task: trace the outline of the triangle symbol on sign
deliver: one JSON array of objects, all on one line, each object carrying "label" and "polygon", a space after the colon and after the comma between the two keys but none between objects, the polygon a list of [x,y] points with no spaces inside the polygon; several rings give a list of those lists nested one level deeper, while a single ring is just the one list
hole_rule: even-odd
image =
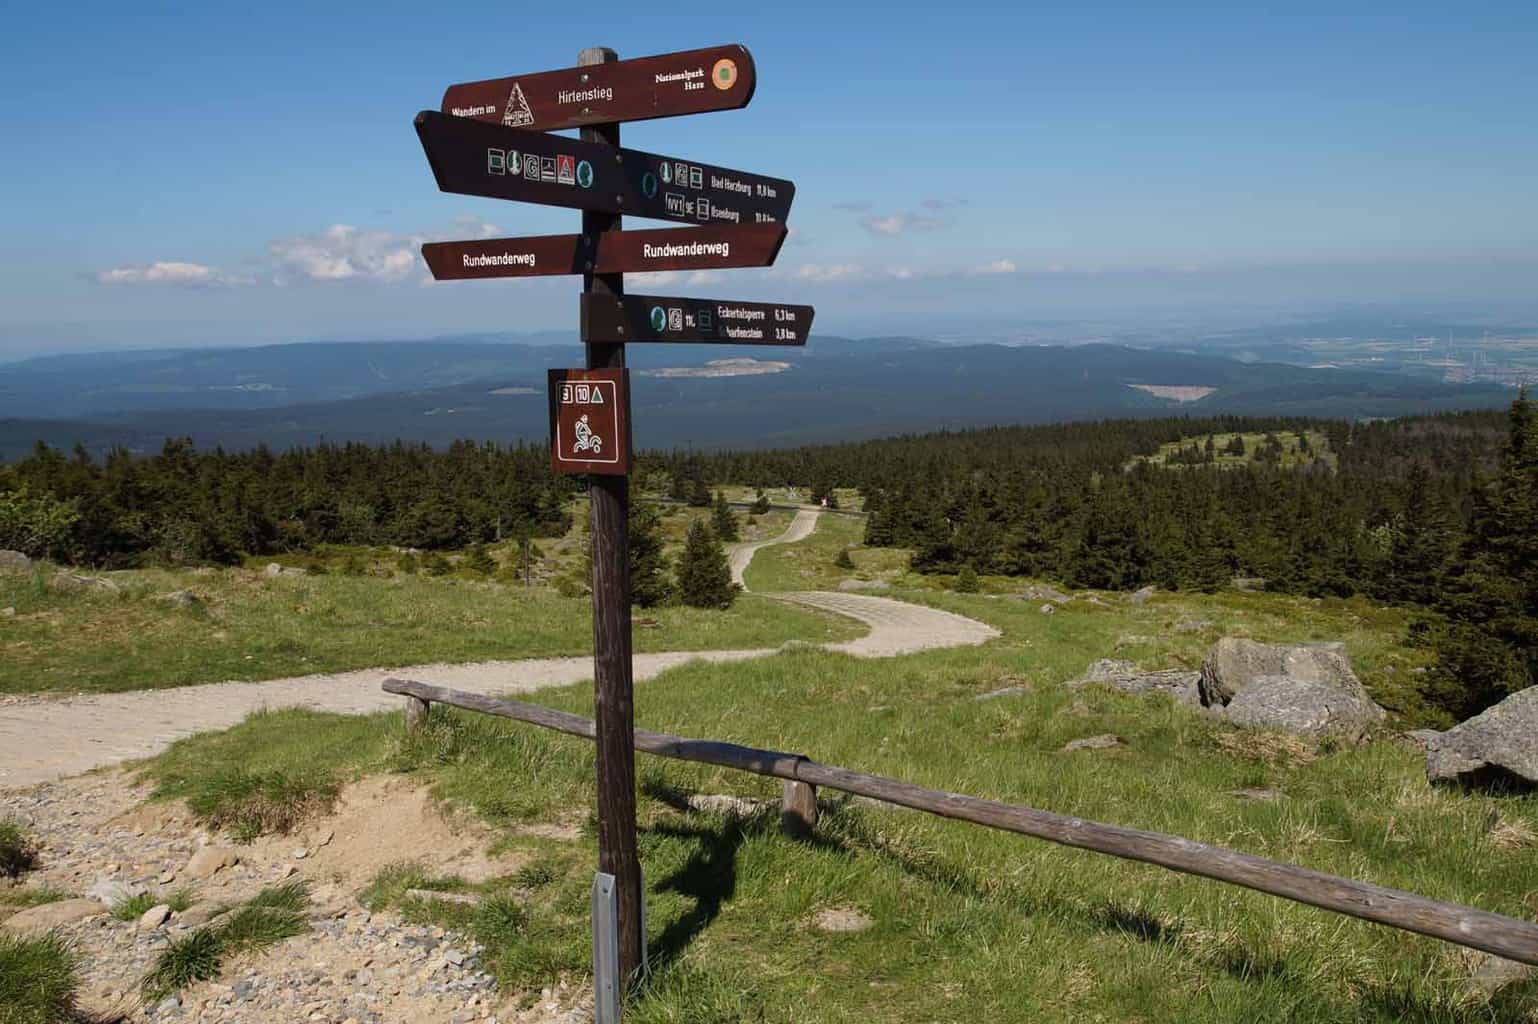
[{"label": "triangle symbol on sign", "polygon": [[591,404],[604,404],[601,388],[594,387],[592,393]]},{"label": "triangle symbol on sign", "polygon": [[506,126],[512,126],[517,127],[526,126],[533,123],[534,117],[519,84],[515,82],[509,95],[502,123]]}]

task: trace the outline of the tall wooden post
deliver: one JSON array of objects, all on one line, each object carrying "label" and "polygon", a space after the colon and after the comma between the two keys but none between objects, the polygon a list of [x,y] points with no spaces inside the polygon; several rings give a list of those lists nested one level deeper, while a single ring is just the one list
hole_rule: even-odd
[{"label": "tall wooden post", "polygon": [[[590,475],[591,524],[599,861],[601,871],[614,876],[619,928],[619,975],[629,982],[642,962],[642,890],[636,836],[631,600],[628,561],[628,476]],[[598,234],[621,228],[621,215],[583,211],[582,230],[588,253],[595,253]],[[590,343],[586,344],[588,369],[624,367],[624,344]],[[589,268],[584,275],[584,291],[599,297],[623,296],[623,274],[595,274]],[[616,121],[581,128],[582,140],[619,147],[621,126]],[[614,50],[594,46],[579,53],[579,67],[617,61]]]}]

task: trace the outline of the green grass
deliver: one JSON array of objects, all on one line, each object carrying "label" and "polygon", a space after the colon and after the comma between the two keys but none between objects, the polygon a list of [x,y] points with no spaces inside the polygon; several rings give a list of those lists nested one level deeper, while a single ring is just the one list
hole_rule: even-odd
[{"label": "green grass", "polygon": [[180,887],[168,893],[158,893],[150,890],[130,896],[114,904],[110,909],[111,915],[118,920],[128,922],[135,921],[147,911],[163,903],[174,912],[184,911],[195,902],[195,892],[188,887]]},{"label": "green grass", "polygon": [[303,881],[297,880],[262,889],[256,896],[223,914],[217,922],[173,939],[157,956],[155,962],[141,981],[140,989],[147,1001],[155,1001],[180,990],[193,982],[217,977],[224,964],[232,957],[261,950],[307,930],[308,889]]},{"label": "green grass", "polygon": [[[806,844],[780,837],[772,814],[744,820],[677,810],[679,792],[725,792],[777,801],[776,781],[640,756],[640,819],[654,977],[631,1011],[635,1021],[893,1022],[915,1020],[1514,1022],[1538,1011],[1538,984],[1512,987],[1487,1004],[1462,995],[1469,962],[1458,948],[1232,887],[919,814],[857,806],[828,791],[817,836]],[[638,726],[806,754],[817,760],[942,788],[1182,836],[1528,919],[1538,914],[1538,859],[1533,848],[1497,840],[1488,829],[1493,810],[1518,833],[1538,831],[1538,797],[1470,797],[1428,788],[1418,752],[1389,737],[1360,747],[1310,746],[1295,739],[1231,728],[1166,700],[1063,687],[1097,657],[1125,657],[1150,668],[1195,664],[1217,634],[1243,634],[1267,641],[1343,638],[1359,671],[1381,701],[1406,692],[1422,653],[1401,648],[1402,614],[1353,601],[1318,602],[1261,594],[1159,596],[1145,605],[1073,603],[1046,617],[1034,602],[915,589],[902,595],[996,625],[1005,636],[985,646],[873,661],[807,649],[729,666],[694,664],[636,690]],[[480,908],[397,896],[415,883],[376,894],[414,916],[470,931],[488,945],[487,961],[505,989],[536,991],[562,974],[588,969],[587,896],[595,864],[591,834],[569,842],[527,833],[527,823],[591,819],[594,765],[592,744],[486,716],[436,712],[424,733],[403,739],[399,714],[349,718],[294,711],[178,743],[174,760],[213,768],[260,759],[348,774],[388,770],[413,773],[453,805],[474,809],[529,866],[512,877],[483,884]],[[855,906],[876,921],[869,932],[825,935],[808,924],[819,909]],[[543,691],[540,703],[590,714],[588,686]],[[1112,731],[1128,743],[1118,750],[1061,754],[1066,741]],[[1286,795],[1276,803],[1243,802],[1231,790],[1268,786]],[[999,686],[1025,686],[1022,696],[976,701]]]},{"label": "green grass", "polygon": [[[931,586],[934,582],[908,572],[909,551],[900,549],[862,548],[866,519],[826,512],[819,518],[817,530],[807,539],[794,544],[772,546],[758,551],[744,575],[749,590],[766,592],[794,590],[836,590],[842,580],[853,578],[885,580],[907,586]],[[852,570],[835,565],[841,551],[846,549],[856,567]]]},{"label": "green grass", "polygon": [[0,886],[0,917],[27,908],[72,898],[72,894],[56,887],[44,885],[45,886]]},{"label": "green grass", "polygon": [[76,1019],[74,1009],[79,970],[77,957],[63,938],[51,933],[36,937],[19,937],[0,931],[0,1024],[68,1024]]},{"label": "green grass", "polygon": [[35,865],[39,850],[36,838],[18,821],[13,818],[0,819],[0,877],[16,879]]},{"label": "green grass", "polygon": [[[15,607],[16,615],[5,620],[0,692],[108,692],[411,664],[574,655],[591,652],[591,610],[588,596],[563,596],[552,588],[422,576],[371,577],[337,575],[267,578],[252,570],[144,570],[109,574],[119,591],[91,590],[60,593],[19,574],[0,574],[0,607]],[[775,647],[788,640],[835,641],[859,636],[863,627],[846,620],[744,594],[729,611],[704,611],[680,606],[638,610],[635,648],[640,651]],[[194,590],[202,602],[189,608],[172,605],[159,596],[180,589]]]}]

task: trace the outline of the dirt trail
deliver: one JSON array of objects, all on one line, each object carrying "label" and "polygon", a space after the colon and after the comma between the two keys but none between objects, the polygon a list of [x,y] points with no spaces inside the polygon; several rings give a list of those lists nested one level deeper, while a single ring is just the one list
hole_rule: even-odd
[{"label": "dirt trail", "polygon": [[[253,682],[237,682],[66,698],[24,698],[0,705],[0,788],[26,786],[157,753],[178,738],[203,731],[230,727],[258,709],[295,706],[342,713],[362,713],[399,708],[401,699],[382,693],[379,682],[392,675],[478,693],[514,694],[591,679],[592,659],[575,657],[380,668]],[[826,592],[799,592],[773,596],[861,621],[871,628],[865,637],[827,647],[861,657],[885,657],[938,648],[979,644],[1000,635],[991,627],[955,614],[880,597]],[[732,662],[774,654],[776,649],[651,653],[634,655],[634,678],[640,682],[689,661]],[[771,544],[793,543],[813,533],[820,512],[802,509],[784,533],[773,540],[743,545],[729,553],[734,576],[738,581],[756,551]]]}]

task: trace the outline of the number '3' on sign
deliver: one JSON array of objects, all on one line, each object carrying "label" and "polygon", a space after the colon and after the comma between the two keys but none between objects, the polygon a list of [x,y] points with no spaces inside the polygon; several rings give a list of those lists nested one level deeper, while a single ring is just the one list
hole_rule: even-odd
[{"label": "number '3' on sign", "polygon": [[566,405],[605,405],[602,389],[586,383],[575,383],[569,382],[561,384],[561,404]]}]

